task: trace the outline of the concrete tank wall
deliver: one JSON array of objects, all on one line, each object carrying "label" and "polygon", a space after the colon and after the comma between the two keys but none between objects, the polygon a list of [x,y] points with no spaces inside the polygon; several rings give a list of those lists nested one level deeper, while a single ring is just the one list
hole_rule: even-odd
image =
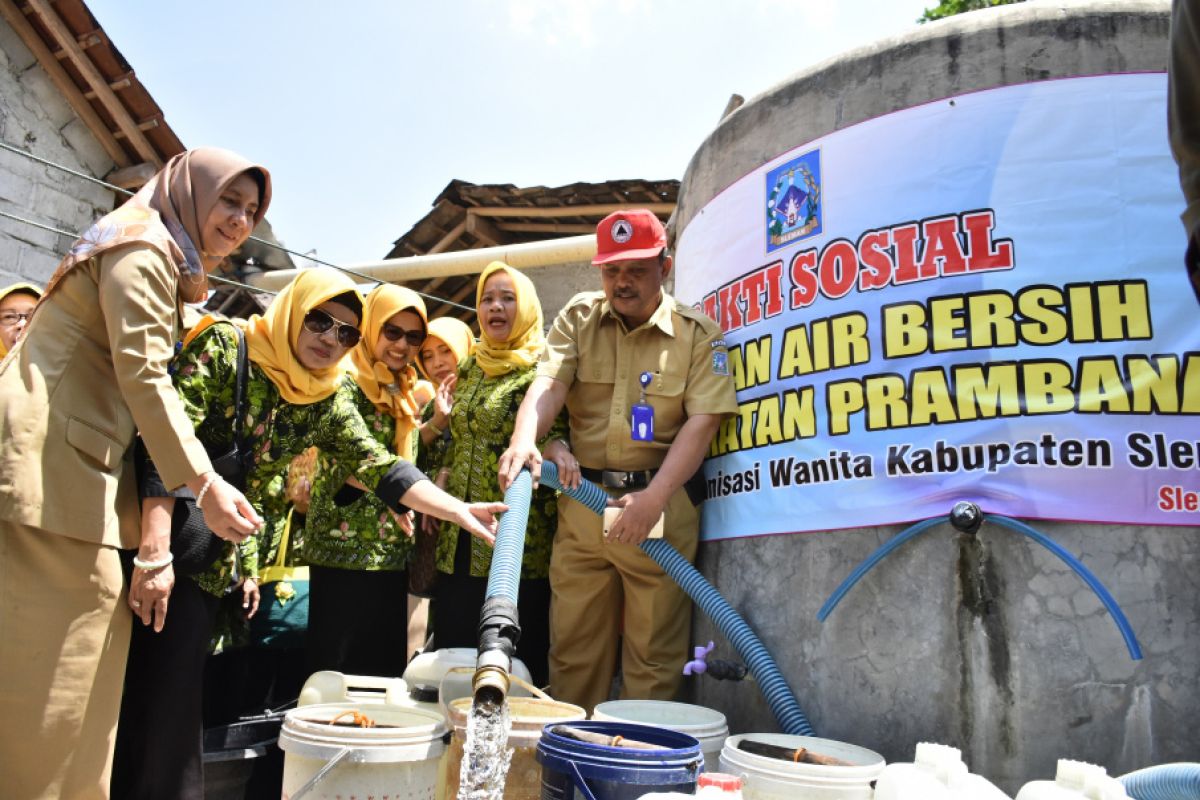
[{"label": "concrete tank wall", "polygon": [[[1028,779],[1053,777],[1056,758],[1067,757],[1101,763],[1114,775],[1155,763],[1200,759],[1200,738],[1194,729],[1200,701],[1196,678],[1200,648],[1200,527],[1107,526],[1037,522],[1036,526],[1082,560],[1105,583],[1127,615],[1146,655],[1133,662],[1115,625],[1093,593],[1057,558],[1022,536],[988,523],[975,538],[941,525],[901,548],[866,577],[823,625],[816,620],[817,609],[852,569],[903,526],[709,542],[700,547],[699,567],[753,625],[787,676],[819,735],[867,746],[894,760],[911,760],[917,741],[936,741],[961,747],[970,766],[1013,793]],[[723,121],[694,155],[683,182],[676,222],[679,232],[722,189],[781,153],[834,131],[890,112],[973,90],[1070,76],[1166,69],[1168,2],[1118,2],[1028,3],[955,17],[822,63],[752,100]],[[719,683],[704,677],[691,682],[693,701],[724,710],[734,732],[778,729],[755,685]],[[696,615],[695,641],[717,640],[719,657],[736,657],[709,621]]]}]

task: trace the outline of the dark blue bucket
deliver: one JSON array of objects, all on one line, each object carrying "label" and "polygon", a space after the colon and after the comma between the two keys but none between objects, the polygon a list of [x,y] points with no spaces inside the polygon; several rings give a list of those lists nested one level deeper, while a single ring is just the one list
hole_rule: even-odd
[{"label": "dark blue bucket", "polygon": [[569,723],[571,727],[612,737],[617,736],[661,746],[665,750],[648,750],[597,745],[560,736],[551,731],[558,723],[545,726],[537,748],[537,758],[542,767],[542,800],[631,800],[649,792],[677,792],[693,793],[703,762],[699,741],[692,736],[656,727],[619,722],[581,721]]}]

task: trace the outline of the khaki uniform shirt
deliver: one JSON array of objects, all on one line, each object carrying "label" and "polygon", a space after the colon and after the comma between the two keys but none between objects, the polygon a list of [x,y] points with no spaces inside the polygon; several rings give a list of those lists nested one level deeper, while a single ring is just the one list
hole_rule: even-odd
[{"label": "khaki uniform shirt", "polygon": [[[737,405],[725,347],[719,328],[710,318],[663,293],[662,301],[649,320],[634,330],[627,330],[622,320],[614,313],[603,292],[582,292],[571,299],[554,321],[536,374],[566,383],[572,447],[583,467],[595,469],[642,470],[660,467],[671,444],[689,416],[704,414],[735,414]],[[632,440],[631,407],[642,397],[639,376],[647,370],[654,376],[646,391],[646,402],[654,408],[654,440],[647,442]]]},{"label": "khaki uniform shirt", "polygon": [[37,308],[23,337],[0,367],[0,518],[84,541],[115,547],[137,547],[140,517],[131,447],[138,429],[167,486],[175,487],[212,468],[167,372],[180,324],[176,269],[151,247],[133,244],[111,250],[75,267]]}]

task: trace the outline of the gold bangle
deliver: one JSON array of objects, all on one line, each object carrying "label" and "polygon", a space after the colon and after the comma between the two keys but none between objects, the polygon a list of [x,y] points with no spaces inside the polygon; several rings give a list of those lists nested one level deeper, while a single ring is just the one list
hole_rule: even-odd
[{"label": "gold bangle", "polygon": [[431,418],[426,424],[426,427],[431,430],[432,430],[435,436],[439,436],[444,433],[444,429],[440,428]]}]

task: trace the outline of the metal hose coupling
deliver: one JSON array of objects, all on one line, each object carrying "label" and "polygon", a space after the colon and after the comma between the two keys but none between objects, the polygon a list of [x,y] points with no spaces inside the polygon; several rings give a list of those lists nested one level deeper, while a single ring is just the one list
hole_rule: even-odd
[{"label": "metal hose coupling", "polygon": [[481,614],[479,628],[479,646],[476,671],[471,682],[476,700],[490,699],[498,703],[507,695],[510,685],[509,675],[515,650],[520,637],[517,605],[506,597],[492,597],[486,599]]}]

